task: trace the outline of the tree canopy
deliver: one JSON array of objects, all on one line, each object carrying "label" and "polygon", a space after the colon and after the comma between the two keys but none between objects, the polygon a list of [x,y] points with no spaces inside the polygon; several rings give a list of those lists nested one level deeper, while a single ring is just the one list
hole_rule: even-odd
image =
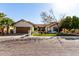
[{"label": "tree canopy", "polygon": [[65,28],[70,30],[71,29],[75,29],[79,28],[79,17],[74,16],[70,17],[72,16],[67,16],[61,20],[59,24],[60,26],[60,28]]},{"label": "tree canopy", "polygon": [[2,30],[2,34],[5,26],[6,28],[7,26],[7,34],[9,30],[9,26],[13,23],[13,20],[10,18],[5,16],[7,15],[3,13],[0,13],[0,27]]},{"label": "tree canopy", "polygon": [[42,22],[46,24],[53,22],[53,18],[51,14],[49,12],[49,14],[46,12],[42,12],[41,15],[43,21]]}]

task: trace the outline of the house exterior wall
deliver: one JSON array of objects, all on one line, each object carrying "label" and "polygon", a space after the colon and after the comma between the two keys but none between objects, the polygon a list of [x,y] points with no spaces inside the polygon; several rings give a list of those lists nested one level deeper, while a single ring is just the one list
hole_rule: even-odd
[{"label": "house exterior wall", "polygon": [[34,26],[31,28],[32,32],[34,32]]},{"label": "house exterior wall", "polygon": [[52,26],[50,29],[52,34],[54,31]]},{"label": "house exterior wall", "polygon": [[33,27],[33,25],[27,22],[27,23],[22,21],[20,22],[19,22],[16,24],[14,25],[17,27]]},{"label": "house exterior wall", "polygon": [[[27,34],[31,35],[34,30],[34,28],[33,24],[27,22],[21,21],[17,23],[16,22],[15,27],[29,27],[30,29],[28,31],[29,33]],[[15,34],[16,32],[16,28],[14,30]]]},{"label": "house exterior wall", "polygon": [[48,32],[48,28],[46,27],[45,26],[45,31]]},{"label": "house exterior wall", "polygon": [[54,25],[50,26],[52,27],[46,26],[45,30],[47,31],[45,32],[51,31],[51,33],[55,33],[57,31],[54,31],[54,27],[57,27],[57,25],[52,26]]}]

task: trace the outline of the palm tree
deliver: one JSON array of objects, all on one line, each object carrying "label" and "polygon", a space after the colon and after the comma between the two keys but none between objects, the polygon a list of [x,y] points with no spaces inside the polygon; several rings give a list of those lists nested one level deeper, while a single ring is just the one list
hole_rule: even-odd
[{"label": "palm tree", "polygon": [[13,20],[7,17],[4,17],[6,18],[2,18],[4,19],[0,22],[4,25],[2,26],[7,28],[7,35],[9,33],[9,29],[11,25],[13,22]]},{"label": "palm tree", "polygon": [[13,20],[7,17],[6,16],[5,14],[0,12],[0,27],[2,31],[2,34],[4,34],[4,29],[6,26],[7,30],[7,35],[9,32],[9,28],[10,26],[13,22]]},{"label": "palm tree", "polygon": [[2,32],[2,36],[4,33],[5,24],[4,26],[5,22],[1,20],[0,23],[1,30]]},{"label": "palm tree", "polygon": [[0,27],[3,35],[4,33],[4,25],[3,27],[4,23],[3,20],[2,22],[3,18],[7,15],[2,12],[0,12]]}]

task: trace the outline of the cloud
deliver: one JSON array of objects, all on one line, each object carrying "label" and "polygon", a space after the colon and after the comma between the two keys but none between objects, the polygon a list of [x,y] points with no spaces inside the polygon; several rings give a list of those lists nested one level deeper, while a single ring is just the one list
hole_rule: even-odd
[{"label": "cloud", "polygon": [[79,15],[79,3],[73,2],[69,3],[71,2],[67,2],[67,4],[64,0],[63,2],[52,3],[51,6],[51,8],[55,11],[53,12],[57,15],[58,14],[62,15],[60,14],[73,15]]},{"label": "cloud", "polygon": [[77,3],[68,3],[62,2],[64,3],[55,3],[54,5],[54,9],[58,11],[56,12],[63,13],[67,13],[71,11],[72,10],[74,10],[77,5],[75,4]]}]

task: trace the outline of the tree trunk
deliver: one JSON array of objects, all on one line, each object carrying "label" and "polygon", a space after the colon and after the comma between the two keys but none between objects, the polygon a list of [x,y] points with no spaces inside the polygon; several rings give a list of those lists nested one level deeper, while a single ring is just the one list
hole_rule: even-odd
[{"label": "tree trunk", "polygon": [[4,35],[4,28],[1,28],[2,33],[0,34]]},{"label": "tree trunk", "polygon": [[9,34],[9,26],[7,26],[7,34]]}]

